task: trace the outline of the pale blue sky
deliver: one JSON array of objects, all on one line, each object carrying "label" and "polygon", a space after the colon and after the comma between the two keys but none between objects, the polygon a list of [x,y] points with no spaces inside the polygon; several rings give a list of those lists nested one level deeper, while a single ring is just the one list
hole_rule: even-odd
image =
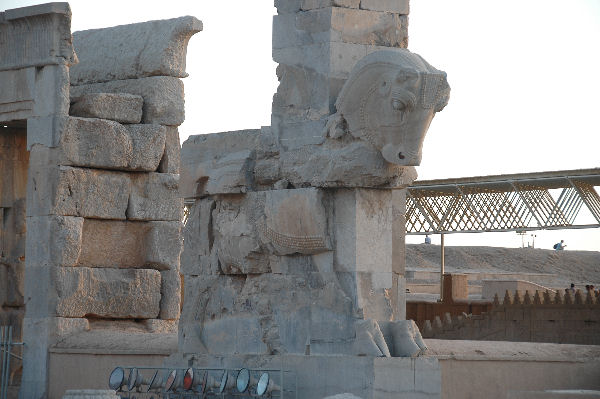
[{"label": "pale blue sky", "polygon": [[[420,179],[430,179],[482,175],[600,167],[600,50],[600,0],[507,0],[503,1],[459,0],[412,0],[409,22],[409,49],[421,55],[436,67],[447,72],[452,91],[449,106],[435,117],[425,141],[422,164],[418,169]],[[277,85],[274,63],[271,59],[271,17],[275,11],[271,0],[187,1],[103,1],[75,0],[70,2],[73,13],[72,31],[188,15],[194,15],[204,22],[204,30],[193,37],[188,48],[188,77],[184,81],[186,89],[186,121],[180,128],[182,140],[191,134],[255,128],[270,124],[270,104]],[[563,237],[569,249],[600,250],[600,229],[576,231],[537,231],[536,246],[548,248]],[[520,246],[521,238],[514,233],[450,235],[446,241],[448,245],[477,245]],[[0,10],[39,3],[26,0],[0,0]],[[408,242],[421,242],[423,237],[410,237]]]}]

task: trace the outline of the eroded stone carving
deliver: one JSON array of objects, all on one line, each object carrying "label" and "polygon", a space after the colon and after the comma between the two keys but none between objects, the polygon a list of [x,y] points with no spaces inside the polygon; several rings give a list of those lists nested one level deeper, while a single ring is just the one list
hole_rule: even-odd
[{"label": "eroded stone carving", "polygon": [[324,130],[314,128],[304,133],[320,137],[289,144],[285,124],[259,130],[190,137],[182,148],[181,196],[197,199],[190,211],[183,262],[187,297],[180,322],[180,349],[181,353],[236,354],[275,354],[286,353],[341,354],[372,356],[418,356],[426,349],[415,326],[404,320],[404,259],[396,248],[404,245],[404,188],[417,177],[413,165],[419,164],[424,136],[435,113],[447,104],[449,92],[446,75],[407,50],[395,49],[372,53],[358,62],[342,89]]},{"label": "eroded stone carving", "polygon": [[382,51],[373,53],[364,58],[356,65],[344,86],[336,102],[337,113],[330,118],[327,127],[328,137],[339,138],[346,132],[368,142],[380,151],[387,162],[407,166],[416,166],[420,164],[423,140],[435,113],[442,110],[448,102],[450,90],[445,73],[434,68],[419,56],[406,50]]},{"label": "eroded stone carving", "polygon": [[[436,112],[441,111],[448,102],[450,90],[445,73],[434,68],[419,56],[404,49],[379,50],[361,59],[352,70],[335,103],[336,110],[329,117],[325,126],[316,123],[312,128],[293,133],[284,125],[263,128],[259,131],[229,132],[210,137],[192,136],[182,150],[182,195],[186,197],[201,197],[209,195],[238,193],[282,187],[369,187],[390,188],[407,186],[417,177],[413,167],[420,163],[423,141],[428,128]],[[296,144],[291,145],[288,137],[294,134],[307,135],[306,144],[298,145],[303,140],[295,136]]]}]

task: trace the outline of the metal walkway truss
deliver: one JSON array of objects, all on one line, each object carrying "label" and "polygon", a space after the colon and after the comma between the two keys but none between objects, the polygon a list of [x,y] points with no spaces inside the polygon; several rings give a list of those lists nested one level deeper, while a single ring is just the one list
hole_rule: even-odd
[{"label": "metal walkway truss", "polygon": [[[474,232],[519,231],[550,229],[567,229],[600,227],[600,197],[594,187],[600,185],[600,169],[593,169],[477,177],[443,180],[417,181],[407,189],[406,232],[411,235],[441,233]],[[590,212],[584,223],[577,217],[584,206]]]}]

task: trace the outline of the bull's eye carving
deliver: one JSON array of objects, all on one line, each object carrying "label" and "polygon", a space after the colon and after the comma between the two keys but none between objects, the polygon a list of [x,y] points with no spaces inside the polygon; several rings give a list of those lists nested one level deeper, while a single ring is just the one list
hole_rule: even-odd
[{"label": "bull's eye carving", "polygon": [[404,104],[398,99],[392,99],[392,108],[397,111],[400,111],[405,109],[405,104]]}]

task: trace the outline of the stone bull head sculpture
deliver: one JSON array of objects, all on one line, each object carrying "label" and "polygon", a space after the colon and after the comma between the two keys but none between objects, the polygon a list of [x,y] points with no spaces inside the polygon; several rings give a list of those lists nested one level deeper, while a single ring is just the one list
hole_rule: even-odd
[{"label": "stone bull head sculpture", "polygon": [[387,162],[403,166],[416,166],[420,164],[424,137],[436,112],[441,111],[448,102],[450,90],[445,73],[434,68],[418,55],[403,49],[377,51],[366,56],[355,66],[341,91],[335,104],[337,112],[329,120],[327,127],[329,137],[340,137],[347,132],[356,137],[368,142],[380,151]]}]

